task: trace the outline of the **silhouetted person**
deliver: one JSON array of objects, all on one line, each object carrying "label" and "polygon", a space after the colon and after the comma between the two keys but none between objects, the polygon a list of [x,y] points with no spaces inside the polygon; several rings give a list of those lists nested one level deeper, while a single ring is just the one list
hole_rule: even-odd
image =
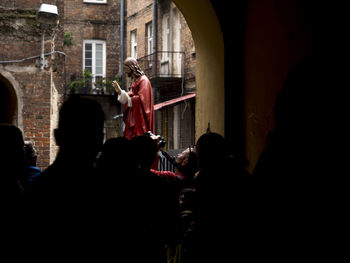
[{"label": "silhouetted person", "polygon": [[92,181],[93,167],[97,153],[100,149],[102,145],[104,115],[101,106],[97,103],[91,100],[76,97],[72,97],[65,102],[60,109],[58,127],[55,131],[56,142],[59,147],[59,151],[53,164],[49,166],[35,182],[35,188],[32,192],[51,198],[56,201],[62,202],[70,197],[79,198],[84,190],[82,186]]},{"label": "silhouetted person", "polygon": [[25,163],[24,174],[24,178],[21,180],[24,188],[29,184],[42,173],[41,169],[37,167],[37,152],[34,147],[32,142],[30,141],[25,141],[24,144],[24,155]]},{"label": "silhouetted person", "polygon": [[245,168],[247,163],[243,159],[239,159],[229,154],[231,150],[227,148],[227,144],[225,138],[219,134],[213,132],[209,132],[200,136],[196,144],[196,152],[198,160],[199,172],[198,176],[195,179],[198,189],[215,186],[223,187],[223,182],[236,182],[239,180],[245,181],[249,175]]},{"label": "silhouetted person", "polygon": [[[126,211],[132,206],[131,197],[131,189],[133,181],[133,176],[135,168],[133,167],[131,142],[124,137],[120,137],[116,138],[109,138],[104,144],[102,148],[101,154],[97,162],[97,167],[99,175],[99,188],[100,194],[104,201],[100,206],[105,206],[107,215],[110,212],[110,218],[114,217],[114,221],[128,219],[128,214]],[[125,224],[129,222],[124,222]]]},{"label": "silhouetted person", "polygon": [[23,138],[21,130],[17,127],[13,125],[9,124],[0,124],[0,163],[1,169],[0,190],[0,194],[3,200],[7,202],[12,202],[17,200],[21,197],[23,188],[19,180],[23,177],[24,169],[24,152],[23,148],[24,144]]},{"label": "silhouetted person", "polygon": [[23,239],[21,235],[22,231],[22,227],[25,222],[22,204],[23,194],[23,187],[21,184],[20,180],[23,176],[24,160],[24,155],[23,146],[24,144],[21,130],[14,125],[0,123],[0,196],[1,218],[1,224],[0,228],[1,234],[1,239],[5,241],[3,249],[2,249],[5,253],[11,251],[8,255],[14,251],[21,250],[20,243],[21,245]]},{"label": "silhouetted person", "polygon": [[[97,249],[94,237],[98,230],[99,218],[96,212],[99,200],[96,184],[98,180],[94,167],[96,156],[102,145],[104,114],[100,105],[93,100],[71,96],[62,106],[59,112],[58,127],[55,131],[56,144],[60,147],[56,160],[38,177],[33,181],[31,192],[27,194],[33,207],[34,229],[41,234],[40,239],[44,241],[41,245],[49,246],[48,249],[53,249],[52,253],[58,253],[63,256],[73,252],[78,255],[81,251],[76,247],[76,242],[89,251],[92,246]],[[60,249],[58,241],[64,239],[65,249]]]},{"label": "silhouetted person", "polygon": [[105,255],[111,257],[123,259],[127,258],[132,262],[137,262],[141,260],[144,255],[140,252],[135,254],[135,246],[139,247],[139,237],[142,236],[143,225],[142,216],[139,212],[138,205],[138,193],[136,190],[134,179],[135,170],[131,142],[123,136],[116,138],[111,138],[106,140],[102,147],[101,153],[97,162],[98,178],[99,178],[96,190],[99,196],[99,207],[97,213],[102,220],[100,226],[101,237]]},{"label": "silhouetted person", "polygon": [[[264,222],[265,229],[269,229],[268,233],[274,241],[273,246],[285,254],[292,254],[296,257],[305,256],[317,257],[323,260],[333,246],[339,246],[333,234],[340,230],[343,207],[344,194],[347,190],[343,189],[342,177],[337,170],[341,162],[332,145],[340,145],[338,139],[342,137],[334,121],[342,112],[334,112],[335,106],[331,95],[340,87],[338,82],[343,76],[341,71],[337,71],[339,65],[322,54],[318,57],[310,55],[299,62],[290,70],[276,100],[274,109],[275,119],[275,127],[269,135],[266,146],[258,161],[253,174],[258,183],[257,194],[262,207],[260,211]],[[291,240],[299,240],[297,245]],[[336,252],[332,252],[328,255],[339,254]],[[333,162],[336,155],[337,162]]]},{"label": "silhouetted person", "polygon": [[166,154],[168,155],[168,160],[171,161],[175,168],[175,172],[169,171],[160,171],[152,169],[151,168],[151,172],[172,182],[173,184],[178,186],[179,192],[182,188],[193,185],[193,179],[195,175],[198,170],[198,164],[196,154],[194,148],[187,148],[177,155],[176,158],[172,157],[167,153],[163,151],[162,152],[163,155]]},{"label": "silhouetted person", "polygon": [[154,161],[157,150],[157,144],[152,138],[142,135],[133,138],[131,141],[133,149],[133,154],[131,157],[135,162],[135,166],[137,167],[137,171],[134,177],[135,181],[134,185],[138,200],[138,209],[141,213],[143,220],[144,246],[142,246],[145,252],[146,258],[152,261],[148,262],[166,262],[166,251],[165,247],[175,247],[178,230],[177,206],[176,189],[173,184],[163,178],[156,175],[150,171],[152,165]]},{"label": "silhouetted person", "polygon": [[132,154],[131,144],[129,140],[124,137],[120,137],[116,138],[111,138],[105,141],[102,147],[101,154],[97,162],[98,169],[102,171],[104,176],[102,177],[108,182],[112,182],[116,183],[113,187],[120,185],[118,182],[122,182],[128,177],[126,173],[132,171],[132,158],[130,157]]},{"label": "silhouetted person", "polygon": [[192,186],[193,184],[193,180],[195,176],[199,169],[198,164],[197,155],[195,149],[196,148],[190,147],[184,150],[184,151],[177,155],[176,160],[176,162],[180,164],[182,166],[178,167],[175,167],[175,173],[178,175],[182,175],[183,177],[183,183],[182,187]]},{"label": "silhouetted person", "polygon": [[[183,243],[183,256],[184,262],[202,262],[207,260],[214,262],[223,262],[229,258],[235,256],[231,253],[238,253],[237,250],[241,253],[244,234],[242,233],[249,227],[244,222],[243,218],[247,217],[244,207],[249,206],[249,202],[245,197],[249,195],[244,191],[247,189],[248,172],[241,168],[245,166],[231,156],[225,138],[217,133],[209,132],[200,136],[196,143],[196,151],[198,159],[199,171],[194,180],[194,189],[189,192],[189,189],[182,192],[181,200],[183,207],[189,206],[188,209],[193,209],[191,216],[193,222],[185,233]],[[231,248],[235,248],[234,252]]]},{"label": "silhouetted person", "polygon": [[[318,184],[324,181],[328,165],[331,161],[332,155],[329,151],[329,143],[334,143],[336,139],[329,130],[331,126],[330,120],[332,109],[328,107],[325,93],[324,86],[330,87],[329,78],[334,77],[330,68],[337,65],[328,65],[325,59],[309,56],[297,63],[289,72],[277,97],[274,108],[275,126],[268,136],[266,147],[261,155],[255,168],[253,174],[260,183],[269,188],[273,194],[279,196],[279,200],[284,203],[284,207],[288,204],[299,202],[303,203],[314,188]],[[328,177],[327,184],[331,183]]]}]

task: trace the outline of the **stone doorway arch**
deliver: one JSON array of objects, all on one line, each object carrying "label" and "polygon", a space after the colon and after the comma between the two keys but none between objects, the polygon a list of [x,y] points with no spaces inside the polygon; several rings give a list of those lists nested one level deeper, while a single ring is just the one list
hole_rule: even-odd
[{"label": "stone doorway arch", "polygon": [[22,93],[17,82],[12,75],[8,72],[0,70],[0,122],[13,124],[23,130],[22,111],[23,106],[22,99]]}]

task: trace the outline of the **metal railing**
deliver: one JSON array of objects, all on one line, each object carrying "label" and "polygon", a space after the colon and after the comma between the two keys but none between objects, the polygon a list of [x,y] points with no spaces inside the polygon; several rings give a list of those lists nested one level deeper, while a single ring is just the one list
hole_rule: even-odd
[{"label": "metal railing", "polygon": [[151,78],[158,77],[168,77],[179,78],[183,77],[184,63],[184,59],[185,53],[178,51],[158,51],[151,54],[138,59],[137,59],[139,64],[141,68],[147,76]]},{"label": "metal railing", "polygon": [[[175,172],[175,167],[172,162],[172,161],[169,160],[169,158],[173,159],[175,162],[177,155],[185,150],[186,149],[173,149],[165,152],[161,150],[158,153],[159,159],[158,166],[158,170],[161,171],[170,171]],[[164,155],[168,155],[168,159],[166,156]]]},{"label": "metal railing", "polygon": [[86,77],[84,76],[78,76],[74,75],[70,82],[68,87],[69,89],[69,93],[81,94],[92,95],[115,95],[115,93],[114,89],[111,84],[112,81],[106,78],[101,77],[97,76]]},{"label": "metal railing", "polygon": [[171,162],[172,161],[170,161],[163,155],[159,152],[159,153],[158,170],[161,171],[170,171],[175,172],[175,168]]}]

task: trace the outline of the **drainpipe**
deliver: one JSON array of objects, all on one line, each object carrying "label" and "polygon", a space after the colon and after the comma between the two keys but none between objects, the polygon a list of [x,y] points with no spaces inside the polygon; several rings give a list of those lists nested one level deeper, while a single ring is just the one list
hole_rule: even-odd
[{"label": "drainpipe", "polygon": [[40,70],[44,70],[45,66],[45,58],[44,54],[45,50],[45,28],[42,33],[41,49],[40,67]]},{"label": "drainpipe", "polygon": [[[153,0],[153,10],[152,27],[152,31],[153,35],[152,38],[153,42],[152,53],[153,53],[152,60],[152,77],[156,77],[158,69],[157,53],[158,47],[158,7],[157,0]],[[155,87],[152,87],[153,96],[153,100],[156,101],[158,100],[158,95],[156,92],[156,91]]]},{"label": "drainpipe", "polygon": [[[125,0],[121,0],[120,3],[120,68],[121,88],[127,91],[126,84],[124,68],[125,53],[124,40],[124,26],[125,28],[124,20],[125,4]],[[123,122],[121,118],[115,120],[119,123],[117,132],[119,137],[123,135],[123,126],[122,124]],[[120,116],[123,116],[123,108],[121,105],[120,110]]]},{"label": "drainpipe", "polygon": [[158,31],[157,32],[158,24],[158,13],[157,0],[153,0],[153,10],[152,29],[153,35],[152,37],[153,41],[153,45],[152,50],[153,56],[152,61],[153,59],[152,66],[152,75],[155,76],[156,76],[157,70],[157,55],[158,39],[157,35]]},{"label": "drainpipe", "polygon": [[122,88],[125,89],[125,83],[124,70],[123,63],[125,59],[125,55],[124,40],[124,16],[125,4],[125,0],[121,0],[120,3],[120,75],[122,82]]}]

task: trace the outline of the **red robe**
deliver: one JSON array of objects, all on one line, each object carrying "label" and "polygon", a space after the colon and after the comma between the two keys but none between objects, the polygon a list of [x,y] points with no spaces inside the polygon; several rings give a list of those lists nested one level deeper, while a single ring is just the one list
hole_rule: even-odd
[{"label": "red robe", "polygon": [[151,84],[148,78],[144,75],[141,75],[136,81],[132,83],[131,88],[131,95],[129,91],[129,93],[132,103],[132,107],[128,107],[127,103],[124,104],[124,113],[123,118],[125,125],[124,136],[129,140],[136,136],[141,135],[148,131],[154,132],[154,109],[152,89]]}]

